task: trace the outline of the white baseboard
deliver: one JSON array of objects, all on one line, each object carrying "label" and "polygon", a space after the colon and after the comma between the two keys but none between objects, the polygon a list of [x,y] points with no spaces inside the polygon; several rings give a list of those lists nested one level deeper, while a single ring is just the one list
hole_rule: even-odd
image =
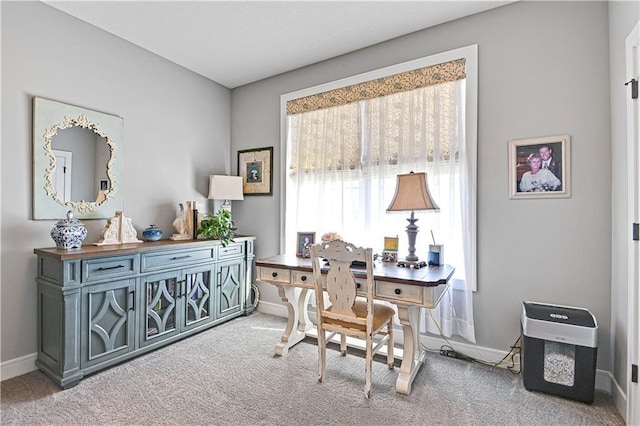
[{"label": "white baseboard", "polygon": [[[489,363],[495,363],[500,361],[506,356],[508,352],[491,348],[483,347],[473,344],[449,340],[456,351],[475,359],[483,360]],[[450,345],[441,337],[426,335],[421,335],[420,338],[421,343],[427,348],[431,350],[440,350],[442,345]],[[516,371],[519,369],[519,355],[514,358]],[[506,365],[499,365],[503,368],[506,368]]]},{"label": "white baseboard", "polygon": [[[455,350],[467,356],[493,363],[500,361],[507,355],[507,351],[484,347],[472,344],[450,340]],[[596,370],[595,388],[611,395],[616,403],[618,410],[623,414],[626,410],[626,401],[625,394],[613,378],[610,372],[605,370]],[[264,313],[286,318],[288,314],[287,309],[284,305],[260,301],[257,310]],[[442,345],[448,344],[442,337],[427,335],[420,335],[420,342],[424,347],[438,351]],[[399,327],[398,332],[394,333],[394,341],[399,344],[403,344],[403,335]],[[514,358],[514,367],[516,371],[520,370],[520,358],[517,354]],[[498,367],[507,368],[507,363]],[[310,309],[310,315],[313,319],[313,315]]]},{"label": "white baseboard", "polygon": [[[611,373],[608,373],[609,380],[612,385],[612,390],[610,393],[615,404],[619,412],[625,421],[627,423],[627,402],[626,391],[622,389]],[[596,383],[596,389],[597,387],[597,381]]]},{"label": "white baseboard", "polygon": [[0,380],[5,380],[25,374],[26,374],[37,369],[35,362],[37,358],[37,354],[33,353],[22,357],[0,363]]},{"label": "white baseboard", "polygon": [[[507,355],[507,351],[478,346],[473,344],[461,342],[454,342],[450,340],[455,350],[467,356],[493,363],[500,361]],[[613,396],[617,392],[624,400],[621,410],[620,404],[616,403],[621,413],[626,409],[626,400],[622,391],[613,378],[612,374],[608,371],[604,370],[596,369],[595,376],[595,389],[605,392]],[[441,346],[448,343],[441,337],[427,335],[421,335],[420,340],[423,345],[430,349],[440,349]],[[520,371],[520,355],[514,356],[514,370]],[[500,365],[501,368],[506,368],[508,364]],[[401,332],[395,335],[400,335],[399,341],[401,341]]]},{"label": "white baseboard", "polygon": [[280,304],[276,303],[266,302],[260,300],[256,310],[263,313],[281,317],[286,318],[288,317],[288,311],[285,305]]}]

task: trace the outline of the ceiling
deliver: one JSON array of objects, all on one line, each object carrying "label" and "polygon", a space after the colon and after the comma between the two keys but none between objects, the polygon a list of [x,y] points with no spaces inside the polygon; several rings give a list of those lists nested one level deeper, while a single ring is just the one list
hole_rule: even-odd
[{"label": "ceiling", "polygon": [[347,53],[416,31],[507,4],[513,1],[266,1],[127,1],[120,0],[102,1],[57,1],[43,0],[43,2],[219,83],[230,89]]}]

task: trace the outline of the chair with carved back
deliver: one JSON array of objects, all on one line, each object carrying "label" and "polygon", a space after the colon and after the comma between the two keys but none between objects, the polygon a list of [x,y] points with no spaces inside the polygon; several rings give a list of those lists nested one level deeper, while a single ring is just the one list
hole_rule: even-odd
[{"label": "chair with carved back", "polygon": [[[393,317],[395,313],[391,307],[378,303],[374,303],[373,296],[374,283],[373,274],[373,257],[371,248],[359,248],[349,243],[336,240],[311,246],[310,252],[313,268],[317,309],[318,348],[319,352],[318,366],[319,370],[319,381],[323,382],[326,371],[326,341],[338,332],[341,336],[341,350],[346,355],[345,335],[366,340],[365,382],[365,396],[370,399],[371,391],[372,359],[382,347],[387,346],[387,364],[390,369],[394,369],[393,342]],[[366,287],[364,295],[356,296],[358,285],[351,269],[354,260],[364,265],[366,272]],[[325,307],[325,292],[332,303]],[[327,339],[326,332],[332,333]],[[374,340],[374,336],[381,336]]]}]

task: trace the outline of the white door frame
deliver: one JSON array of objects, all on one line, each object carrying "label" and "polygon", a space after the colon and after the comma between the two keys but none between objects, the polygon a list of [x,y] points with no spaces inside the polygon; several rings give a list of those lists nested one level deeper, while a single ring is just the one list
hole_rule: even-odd
[{"label": "white door frame", "polygon": [[[631,235],[628,236],[628,325],[627,348],[628,369],[627,388],[627,409],[626,416],[627,424],[631,425],[640,424],[640,384],[631,382],[632,364],[639,365],[640,355],[640,280],[640,243],[632,240]],[[632,223],[639,223],[640,187],[640,99],[631,100],[631,87],[625,95],[627,100],[627,137],[628,159],[628,214],[629,234]],[[626,81],[633,79],[640,80],[640,20],[632,30],[626,39]]]},{"label": "white door frame", "polygon": [[61,201],[66,202],[71,201],[71,188],[72,166],[72,159],[73,152],[69,151],[56,150],[52,150],[56,159],[56,167],[54,173],[54,186],[57,192],[57,196]]}]

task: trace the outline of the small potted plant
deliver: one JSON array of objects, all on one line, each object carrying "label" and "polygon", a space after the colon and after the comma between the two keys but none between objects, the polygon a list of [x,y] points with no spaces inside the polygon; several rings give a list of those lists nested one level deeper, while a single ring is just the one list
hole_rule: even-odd
[{"label": "small potted plant", "polygon": [[220,240],[223,247],[227,246],[229,242],[234,242],[233,238],[236,236],[235,231],[238,230],[234,226],[231,216],[231,211],[221,208],[215,215],[205,214],[200,222],[200,226],[198,230],[198,238]]}]

